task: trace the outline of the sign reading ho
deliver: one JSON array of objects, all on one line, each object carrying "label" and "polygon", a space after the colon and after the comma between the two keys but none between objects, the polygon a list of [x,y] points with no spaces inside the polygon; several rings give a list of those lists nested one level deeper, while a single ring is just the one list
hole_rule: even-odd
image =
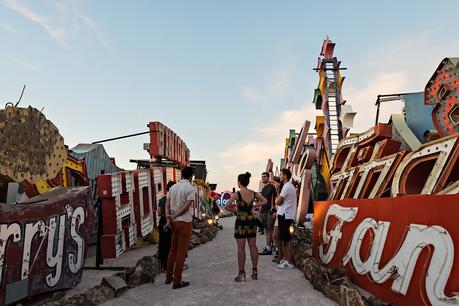
[{"label": "sign reading ho", "polygon": [[[98,195],[102,202],[103,227],[102,244],[101,249],[103,258],[115,258],[125,251],[134,244],[139,237],[144,237],[150,234],[154,227],[155,223],[156,197],[162,195],[163,177],[162,169],[154,168],[131,171],[125,171],[97,176],[98,191]],[[161,190],[155,190],[155,186],[161,186]]]},{"label": "sign reading ho", "polygon": [[41,293],[70,288],[81,281],[82,271],[88,246],[89,239],[94,229],[95,221],[95,215],[89,187],[76,187],[72,188],[57,188],[40,196],[39,200],[48,199],[44,201],[33,203],[34,198],[29,199],[28,204],[0,205],[0,268],[0,305],[9,304]]},{"label": "sign reading ho", "polygon": [[459,244],[459,228],[454,216],[459,214],[459,195],[419,195],[394,198],[358,200],[350,199],[316,202],[314,209],[313,254],[329,267],[337,267],[344,266],[348,276],[359,286],[382,299],[401,305],[459,305],[459,252],[454,247]]},{"label": "sign reading ho", "polygon": [[150,122],[148,125],[150,132],[150,136],[149,153],[151,157],[157,159],[164,158],[170,161],[177,163],[179,167],[183,167],[189,165],[189,160],[190,152],[188,148],[181,138],[179,137],[171,130],[166,126],[160,122]]},{"label": "sign reading ho", "polygon": [[[217,205],[222,207],[226,205],[228,201],[231,197],[232,196],[232,192],[226,191],[222,193],[219,199],[216,200]],[[232,204],[236,204],[236,202]]]}]

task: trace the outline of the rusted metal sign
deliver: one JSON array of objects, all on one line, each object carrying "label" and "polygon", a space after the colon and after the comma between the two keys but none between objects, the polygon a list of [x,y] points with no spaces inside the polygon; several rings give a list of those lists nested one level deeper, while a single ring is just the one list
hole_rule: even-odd
[{"label": "rusted metal sign", "polygon": [[0,204],[0,305],[4,305],[45,292],[71,288],[81,281],[82,270],[87,252],[89,239],[94,229],[95,215],[93,204],[89,187],[62,188],[58,187],[45,194],[32,198],[21,204]]},{"label": "rusted metal sign", "polygon": [[8,106],[0,111],[0,175],[7,177],[10,181],[21,182],[26,180],[34,184],[41,180],[52,179],[57,175],[67,158],[67,149],[64,144],[64,140],[57,128],[51,121],[47,120],[43,114],[37,109],[31,107],[25,108]]},{"label": "rusted metal sign", "polygon": [[459,132],[459,102],[458,98],[459,88],[459,58],[445,58],[440,64],[429,81],[425,88],[424,97],[426,105],[427,104],[435,105],[432,115],[433,122],[438,133],[442,136],[447,136]]},{"label": "rusted metal sign", "polygon": [[148,150],[153,160],[154,159],[159,159],[163,158],[176,163],[181,167],[189,165],[190,159],[190,152],[187,146],[182,139],[166,126],[160,122],[150,122],[148,126],[150,130],[150,143],[148,147]]}]

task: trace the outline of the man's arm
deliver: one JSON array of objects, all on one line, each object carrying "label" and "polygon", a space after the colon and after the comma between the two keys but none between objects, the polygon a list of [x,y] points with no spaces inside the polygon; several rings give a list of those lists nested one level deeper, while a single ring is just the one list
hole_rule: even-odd
[{"label": "man's arm", "polygon": [[232,203],[236,200],[237,196],[237,194],[235,193],[233,193],[230,199],[229,199],[224,207],[224,209],[230,212],[234,212],[233,213],[237,211],[237,209],[232,208]]},{"label": "man's arm", "polygon": [[165,211],[166,218],[168,219],[171,217],[170,202],[169,196],[166,200]]},{"label": "man's arm", "polygon": [[180,209],[172,216],[172,220],[175,219],[180,216],[187,212],[191,205],[193,204],[194,200],[187,200],[184,206]]},{"label": "man's arm", "polygon": [[170,201],[169,197],[167,197],[166,202],[165,209],[165,213],[167,222],[165,226],[168,227],[172,227],[170,226],[171,220],[171,216],[170,205]]},{"label": "man's arm", "polygon": [[182,207],[173,215],[173,219],[174,219],[186,213],[195,200],[195,189],[192,187],[191,186],[187,193],[187,199],[183,207]]},{"label": "man's arm", "polygon": [[279,206],[283,205],[283,204],[285,200],[282,196],[283,195],[280,195],[276,198],[275,203],[275,204]]},{"label": "man's arm", "polygon": [[253,207],[259,207],[264,205],[268,202],[266,198],[259,193],[255,193],[255,197],[258,201],[258,203],[253,205],[255,206]]},{"label": "man's arm", "polygon": [[279,195],[276,199],[275,201],[276,205],[280,206],[284,204],[285,200],[286,196],[287,198],[287,193],[286,186],[284,185],[281,190]]},{"label": "man's arm", "polygon": [[272,184],[271,183],[272,189],[271,187],[270,202],[270,206],[269,208],[270,210],[275,207],[275,201],[277,196],[277,192],[275,186]]}]

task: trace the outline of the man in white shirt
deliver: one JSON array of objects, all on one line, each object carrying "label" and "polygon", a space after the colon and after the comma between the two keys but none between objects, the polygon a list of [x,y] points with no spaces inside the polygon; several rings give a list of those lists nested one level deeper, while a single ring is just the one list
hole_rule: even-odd
[{"label": "man in white shirt", "polygon": [[170,189],[166,204],[166,216],[168,220],[167,226],[172,227],[171,248],[168,257],[167,264],[166,285],[173,281],[173,289],[179,289],[187,286],[191,283],[182,280],[182,275],[185,259],[187,253],[188,247],[192,232],[192,221],[193,217],[192,210],[192,205],[195,200],[196,190],[191,183],[193,172],[193,167],[185,167],[182,171],[182,180],[176,184]]},{"label": "man in white shirt", "polygon": [[296,189],[290,180],[292,175],[290,170],[286,169],[282,169],[280,175],[280,179],[283,184],[280,194],[276,199],[276,205],[278,205],[277,214],[278,221],[279,239],[281,241],[281,245],[283,257],[279,263],[278,268],[285,269],[293,268],[293,262],[290,229],[296,214],[297,206],[297,200]]}]

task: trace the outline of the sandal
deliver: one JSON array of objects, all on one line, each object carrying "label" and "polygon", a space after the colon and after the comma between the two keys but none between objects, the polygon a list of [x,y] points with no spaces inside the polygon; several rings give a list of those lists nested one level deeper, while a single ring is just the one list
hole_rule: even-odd
[{"label": "sandal", "polygon": [[236,282],[245,282],[246,280],[246,272],[243,270],[241,270],[235,279]]},{"label": "sandal", "polygon": [[254,280],[257,280],[257,268],[253,268],[251,277],[253,281]]}]

